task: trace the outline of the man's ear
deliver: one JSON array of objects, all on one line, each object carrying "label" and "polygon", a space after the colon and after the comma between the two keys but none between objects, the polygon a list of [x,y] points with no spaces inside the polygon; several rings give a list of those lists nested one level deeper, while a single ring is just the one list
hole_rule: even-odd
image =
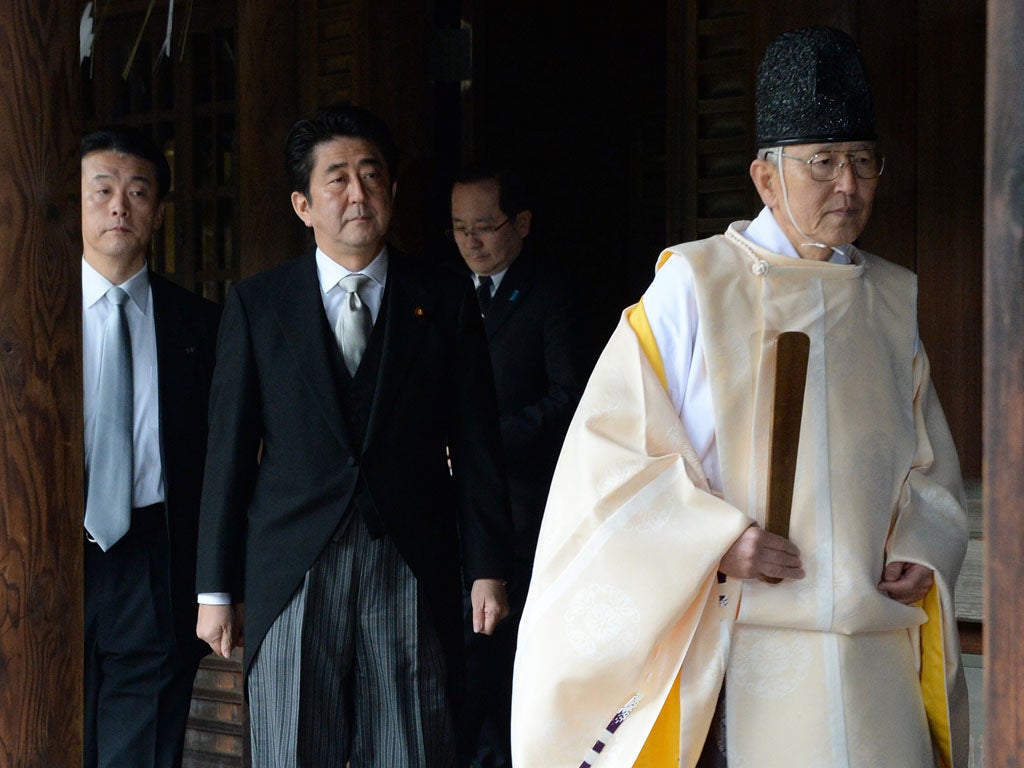
[{"label": "man's ear", "polygon": [[307,197],[302,193],[294,190],[291,195],[291,201],[296,215],[302,220],[306,227],[312,227],[311,217],[309,209],[309,203]]},{"label": "man's ear", "polygon": [[778,171],[776,166],[767,160],[755,159],[750,166],[750,176],[763,203],[769,208],[777,208],[779,197],[777,192],[778,180]]},{"label": "man's ear", "polygon": [[160,202],[155,212],[153,226],[154,231],[160,230],[163,226],[165,214],[165,207],[163,202]]},{"label": "man's ear", "polygon": [[532,212],[529,210],[523,210],[518,213],[513,221],[513,225],[520,238],[525,238],[529,233],[532,220]]}]

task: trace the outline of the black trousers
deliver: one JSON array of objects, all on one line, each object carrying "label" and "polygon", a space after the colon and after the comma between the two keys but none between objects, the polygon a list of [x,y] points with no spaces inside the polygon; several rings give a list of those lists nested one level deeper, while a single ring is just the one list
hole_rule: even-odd
[{"label": "black trousers", "polygon": [[466,608],[466,680],[465,695],[459,725],[459,768],[509,768],[511,761],[510,727],[511,715],[512,673],[521,608],[518,615],[512,615],[501,621],[491,636],[473,633],[470,605]]},{"label": "black trousers", "polygon": [[174,636],[169,589],[168,540],[163,503],[133,510],[130,531],[105,553],[92,542],[85,542],[85,619],[84,712],[85,719],[84,768],[174,768],[180,765],[193,683],[199,659],[184,661],[179,653]]},{"label": "black trousers", "polygon": [[512,765],[510,735],[512,680],[518,633],[532,571],[535,536],[525,542],[517,541],[512,580],[508,588],[510,614],[497,626],[492,636],[474,633],[472,625],[472,606],[469,592],[464,593],[465,684],[463,700],[458,723],[459,737],[458,768],[508,768]]}]

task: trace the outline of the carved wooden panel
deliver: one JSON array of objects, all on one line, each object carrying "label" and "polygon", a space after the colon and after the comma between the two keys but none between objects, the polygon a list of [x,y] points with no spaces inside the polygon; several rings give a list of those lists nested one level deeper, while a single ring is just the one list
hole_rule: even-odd
[{"label": "carved wooden panel", "polygon": [[669,132],[669,142],[678,147],[669,154],[677,160],[680,183],[669,185],[676,199],[670,199],[668,225],[670,242],[694,240],[723,232],[731,221],[752,217],[759,209],[748,171],[754,152],[753,112],[753,69],[756,64],[752,44],[750,4],[744,0],[711,0],[681,4],[681,8],[670,8],[670,22],[679,38],[675,67],[669,71],[668,110],[677,119],[669,125],[679,133]]},{"label": "carved wooden panel", "polygon": [[173,187],[165,203],[165,223],[162,237],[156,236],[150,262],[152,269],[213,300],[222,301],[228,286],[240,277],[240,232],[238,155],[236,3],[226,0],[198,0],[193,7],[177,2],[169,57],[161,54],[166,32],[166,4],[160,4],[146,23],[148,5],[125,0],[101,3],[95,12],[95,32],[92,56],[83,63],[82,113],[87,129],[122,123],[149,132],[163,149],[173,170]]}]

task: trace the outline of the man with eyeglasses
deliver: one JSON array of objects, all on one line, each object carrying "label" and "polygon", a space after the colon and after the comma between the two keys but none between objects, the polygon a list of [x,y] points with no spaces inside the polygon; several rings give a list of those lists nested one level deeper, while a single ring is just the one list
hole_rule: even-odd
[{"label": "man with eyeglasses", "polygon": [[473,632],[468,594],[465,607],[467,681],[461,726],[463,755],[459,765],[477,768],[506,768],[511,765],[509,735],[512,671],[518,622],[525,600],[539,528],[554,467],[568,425],[584,387],[590,369],[582,318],[569,281],[554,261],[535,249],[530,234],[532,208],[521,176],[509,170],[479,165],[464,169],[453,186],[451,196],[452,229],[448,231],[469,270],[475,286],[484,322],[497,393],[514,525],[514,567],[508,590],[510,615],[489,637]]},{"label": "man with eyeglasses", "polygon": [[[953,590],[968,542],[965,504],[956,451],[929,378],[928,362],[917,332],[915,275],[853,245],[868,222],[884,161],[877,148],[870,91],[855,42],[840,30],[816,26],[783,34],[769,46],[757,74],[757,155],[749,172],[765,206],[753,222],[734,222],[724,234],[663,251],[654,281],[639,303],[626,311],[593,374],[567,436],[545,513],[531,589],[521,624],[514,686],[513,745],[516,765],[659,766],[967,767],[967,701],[953,607]],[[805,333],[810,344],[788,538],[765,531],[765,511],[774,480],[768,473],[775,389],[794,375],[773,351],[781,332]]]}]

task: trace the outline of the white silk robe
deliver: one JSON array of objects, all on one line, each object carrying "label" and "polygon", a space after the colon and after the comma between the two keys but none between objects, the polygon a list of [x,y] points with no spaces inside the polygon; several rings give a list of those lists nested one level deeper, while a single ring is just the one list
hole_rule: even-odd
[{"label": "white silk robe", "polygon": [[[668,766],[696,764],[726,670],[729,768],[967,765],[966,695],[953,614],[952,590],[966,548],[967,528],[957,457],[928,375],[927,358],[916,346],[916,282],[911,272],[859,251],[850,266],[795,260],[757,248],[736,233],[736,225],[725,235],[670,249],[661,259],[685,259],[694,274],[722,489],[712,493],[664,381],[664,350],[658,348],[643,302],[627,312],[599,361],[566,439],[545,513],[531,588],[520,631],[513,697],[513,751],[517,768]],[[811,345],[790,537],[801,551],[807,578],[777,585],[715,578],[720,557],[751,521],[763,522],[767,469],[767,424],[775,372],[769,346],[779,331],[807,332]],[[934,570],[936,584],[922,607],[901,605],[876,590],[884,565],[890,560],[920,563]]]}]

